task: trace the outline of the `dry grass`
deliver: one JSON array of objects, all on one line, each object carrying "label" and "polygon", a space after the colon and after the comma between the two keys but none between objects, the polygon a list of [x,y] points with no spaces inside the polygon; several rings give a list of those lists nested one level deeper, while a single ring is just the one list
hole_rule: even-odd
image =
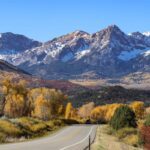
[{"label": "dry grass", "polygon": [[[108,125],[100,125],[97,130],[96,140],[95,141],[93,145],[92,146],[92,150],[113,150],[111,149],[116,150],[143,150],[140,148],[134,147],[130,145],[129,146],[129,141],[128,140],[132,141],[131,142],[130,144],[135,143],[137,139],[134,135],[130,135],[130,137],[129,137],[123,140],[126,140],[124,141],[118,140],[118,138],[117,137],[113,135],[109,135],[107,134],[109,130],[109,129]],[[130,130],[133,132],[131,129]],[[110,132],[113,133],[115,132]],[[128,144],[126,144],[127,142]]]},{"label": "dry grass", "polygon": [[146,110],[146,114],[150,114],[150,107],[147,107]]},{"label": "dry grass", "polygon": [[0,143],[4,143],[6,140],[6,134],[5,134],[1,132],[0,133]]},{"label": "dry grass", "polygon": [[22,132],[21,131],[17,126],[9,121],[5,120],[0,120],[0,132],[1,132],[7,135],[8,136],[16,137],[21,135]]},{"label": "dry grass", "polygon": [[70,82],[81,85],[81,86],[92,87],[103,85],[103,86],[106,85],[107,81],[108,80],[101,79],[103,80],[98,79],[100,80],[96,80],[92,79],[94,80],[70,80]]},{"label": "dry grass", "polygon": [[31,129],[32,132],[37,133],[41,132],[42,131],[47,130],[47,127],[45,123],[37,123],[39,124],[32,125],[30,129]]},{"label": "dry grass", "polygon": [[137,135],[138,133],[137,129],[133,128],[123,128],[115,132],[115,135],[120,139],[126,138],[128,136],[133,135]]},{"label": "dry grass", "polygon": [[124,137],[122,141],[125,142],[125,143],[136,147],[136,146],[140,145],[138,144],[139,142],[139,136],[138,135],[130,134],[132,135],[127,135],[125,138]]},{"label": "dry grass", "polygon": [[146,89],[150,89],[150,73],[147,73],[137,72],[133,74],[130,74],[121,78],[114,78],[98,79],[85,79],[81,80],[83,79],[77,80],[70,80],[70,82],[84,86],[92,87],[99,86],[113,86],[117,84],[118,85],[128,88],[133,88]]},{"label": "dry grass", "polygon": [[[21,139],[30,138],[39,137],[55,131],[56,130],[57,130],[63,126],[65,126],[64,125],[63,121],[59,120],[44,121],[33,118],[25,117],[21,117],[23,118],[13,119],[9,119],[11,120],[5,119],[0,119],[0,143],[9,142],[13,142],[13,138],[15,142],[18,138],[18,142],[21,137],[23,138]],[[10,140],[12,141],[9,141]]]}]

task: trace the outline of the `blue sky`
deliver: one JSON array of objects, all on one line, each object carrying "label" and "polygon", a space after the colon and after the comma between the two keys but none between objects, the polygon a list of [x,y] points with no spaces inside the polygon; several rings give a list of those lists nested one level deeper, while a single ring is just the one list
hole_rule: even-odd
[{"label": "blue sky", "polygon": [[64,34],[71,32],[75,30],[83,30],[88,32],[93,33],[102,29],[111,24],[117,24],[121,29],[127,33],[134,31],[150,31],[150,0],[0,0],[0,32],[12,32],[26,35],[26,36],[42,41],[46,41]]}]

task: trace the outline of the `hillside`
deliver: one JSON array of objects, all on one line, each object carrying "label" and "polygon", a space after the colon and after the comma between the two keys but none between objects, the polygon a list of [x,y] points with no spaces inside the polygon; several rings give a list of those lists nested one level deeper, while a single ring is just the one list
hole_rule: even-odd
[{"label": "hillside", "polygon": [[27,84],[28,88],[45,87],[57,89],[62,91],[69,96],[69,101],[71,101],[72,102],[74,106],[80,106],[92,100],[96,105],[108,103],[120,102],[127,103],[131,101],[138,100],[144,101],[145,103],[149,103],[150,97],[150,90],[146,90],[131,88],[131,87],[127,89],[120,86],[115,86],[105,85],[101,83],[96,81],[98,85],[94,84],[92,85],[94,86],[86,85],[85,86],[84,81],[81,81],[82,85],[79,84],[79,82],[72,82],[65,80],[43,80],[45,79],[35,77],[24,71],[6,62],[1,60],[0,63],[0,77],[1,81],[4,79],[8,78],[12,78],[13,81],[16,82],[20,80],[25,80]]},{"label": "hillside", "polygon": [[138,100],[145,102],[146,105],[149,105],[150,103],[150,90],[133,89],[127,89],[120,86],[107,86],[103,87],[97,87],[89,89],[79,89],[81,90],[76,89],[72,91],[71,89],[69,92],[67,92],[74,106],[80,106],[84,104],[92,101],[93,102],[97,105],[107,104],[116,103],[129,103],[133,101]]}]

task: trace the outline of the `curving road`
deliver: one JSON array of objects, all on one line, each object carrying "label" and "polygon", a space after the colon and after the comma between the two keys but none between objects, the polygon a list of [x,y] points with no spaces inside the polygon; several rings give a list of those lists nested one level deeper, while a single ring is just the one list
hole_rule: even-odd
[{"label": "curving road", "polygon": [[54,135],[30,141],[23,142],[19,143],[7,144],[0,145],[0,150],[81,150],[85,149],[88,145],[89,141],[89,135],[92,143],[95,137],[97,125],[74,125],[65,128]]}]

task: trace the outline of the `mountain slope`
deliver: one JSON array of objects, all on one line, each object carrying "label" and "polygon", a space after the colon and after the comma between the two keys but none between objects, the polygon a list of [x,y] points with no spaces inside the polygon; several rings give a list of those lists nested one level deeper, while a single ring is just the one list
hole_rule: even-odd
[{"label": "mountain slope", "polygon": [[25,50],[26,51],[20,52],[14,56],[10,54],[7,58],[8,61],[22,68],[35,75],[49,79],[65,79],[88,78],[92,79],[105,78],[119,78],[132,73],[141,72],[150,73],[150,38],[149,34],[145,33],[135,32],[128,35],[124,33],[121,29],[115,25],[112,25],[100,31],[93,34],[89,34],[83,31],[76,31],[72,33],[59,37],[44,43],[40,46]]},{"label": "mountain slope", "polygon": [[12,32],[8,32],[4,33],[0,33],[0,59],[1,59],[11,62],[10,60],[13,58],[17,57],[17,55],[25,51],[25,50],[40,46],[42,45],[42,43],[29,38],[23,35],[11,33]]},{"label": "mountain slope", "polygon": [[30,74],[23,70],[18,68],[18,67],[12,65],[5,61],[1,60],[0,61],[0,72],[1,74],[4,70],[4,72],[17,73],[23,74],[30,75]]}]

